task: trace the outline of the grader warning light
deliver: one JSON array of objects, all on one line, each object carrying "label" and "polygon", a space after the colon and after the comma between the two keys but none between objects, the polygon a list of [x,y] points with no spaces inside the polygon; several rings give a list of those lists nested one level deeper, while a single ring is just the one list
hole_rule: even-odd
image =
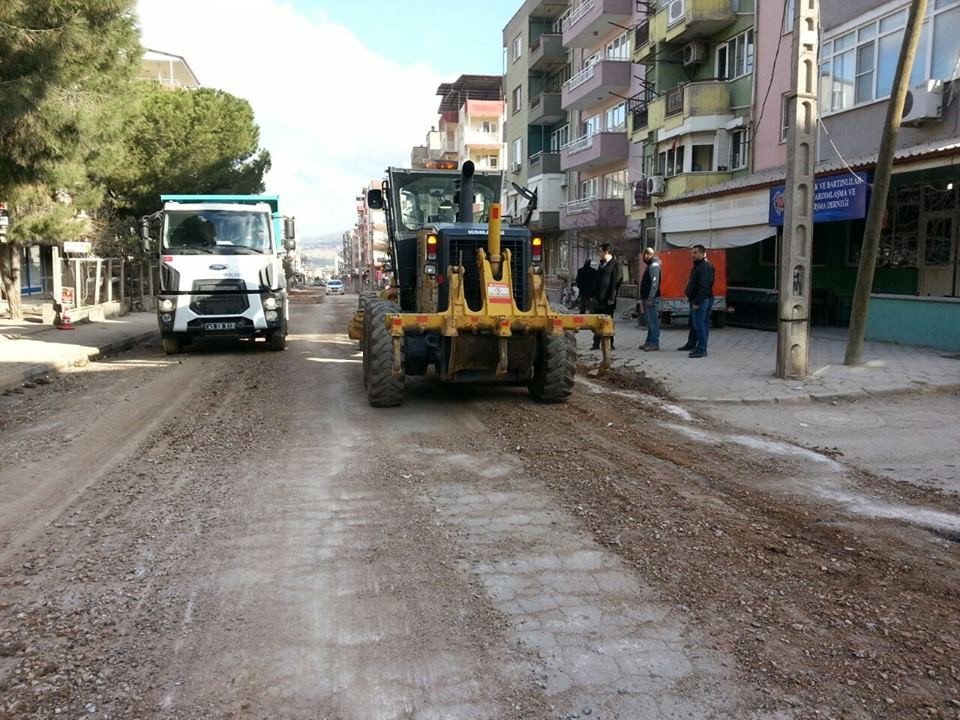
[{"label": "grader warning light", "polygon": [[542,238],[538,237],[534,237],[531,242],[532,252],[532,261],[539,264],[542,260]]}]

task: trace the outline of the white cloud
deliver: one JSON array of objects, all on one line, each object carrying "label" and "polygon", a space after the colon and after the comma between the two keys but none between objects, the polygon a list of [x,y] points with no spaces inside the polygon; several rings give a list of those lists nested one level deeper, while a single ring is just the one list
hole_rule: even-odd
[{"label": "white cloud", "polygon": [[184,56],[204,86],[219,88],[250,101],[261,129],[261,142],[272,154],[273,168],[267,178],[267,191],[280,194],[284,212],[296,215],[300,236],[324,234],[348,229],[355,221],[355,197],[370,180],[381,177],[387,165],[408,165],[411,145],[421,144],[430,125],[436,123],[438,99],[434,94],[442,78],[424,65],[399,66],[367,47],[349,30],[320,16],[307,16],[281,0],[141,0],[137,3],[144,46]]}]

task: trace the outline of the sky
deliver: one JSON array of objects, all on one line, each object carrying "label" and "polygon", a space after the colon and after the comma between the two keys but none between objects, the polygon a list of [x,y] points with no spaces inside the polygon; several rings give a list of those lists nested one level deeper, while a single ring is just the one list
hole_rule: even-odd
[{"label": "sky", "polygon": [[356,221],[355,198],[371,180],[381,178],[386,166],[408,166],[411,146],[423,143],[428,129],[437,123],[437,85],[455,80],[460,74],[502,74],[502,30],[523,0],[488,0],[484,4],[430,0],[138,0],[141,40],[146,48],[183,56],[204,86],[225,90],[251,102],[261,133],[261,145],[271,152],[273,167],[266,179],[267,192],[279,194],[283,213],[296,216],[298,236],[307,237],[344,232]]}]

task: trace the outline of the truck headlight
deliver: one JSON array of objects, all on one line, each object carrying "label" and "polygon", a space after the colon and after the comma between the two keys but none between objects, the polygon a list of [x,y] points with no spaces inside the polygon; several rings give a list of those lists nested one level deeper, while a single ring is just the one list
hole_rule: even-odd
[{"label": "truck headlight", "polygon": [[160,300],[159,305],[159,309],[163,312],[172,312],[175,307],[175,302],[171,299],[165,298]]},{"label": "truck headlight", "polygon": [[263,305],[264,309],[269,311],[277,308],[278,304],[277,299],[272,296],[268,296],[263,299]]},{"label": "truck headlight", "polygon": [[269,310],[265,312],[265,319],[269,322],[273,322],[277,321],[278,317],[278,312],[275,310]]}]

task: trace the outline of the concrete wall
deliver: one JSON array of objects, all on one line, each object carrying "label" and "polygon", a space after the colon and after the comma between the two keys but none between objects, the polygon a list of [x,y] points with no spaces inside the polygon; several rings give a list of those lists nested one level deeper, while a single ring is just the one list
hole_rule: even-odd
[{"label": "concrete wall", "polygon": [[913,345],[928,346],[950,351],[960,351],[960,299],[951,298],[908,297],[884,295],[873,295],[870,299],[865,339]]}]

